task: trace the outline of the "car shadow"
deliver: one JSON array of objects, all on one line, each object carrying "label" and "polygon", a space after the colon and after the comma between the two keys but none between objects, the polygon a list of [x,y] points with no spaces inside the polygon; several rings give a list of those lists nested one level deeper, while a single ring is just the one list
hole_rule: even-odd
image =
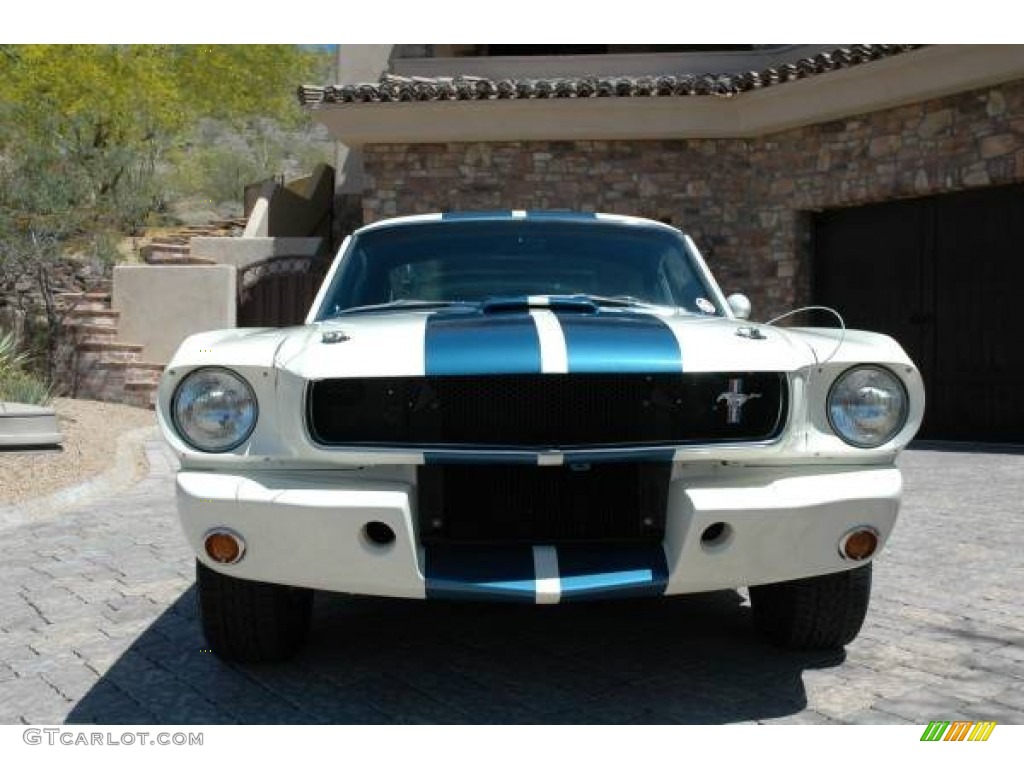
[{"label": "car shadow", "polygon": [[961,453],[988,454],[1004,454],[1017,455],[1024,454],[1024,443],[992,443],[965,441],[941,440],[930,440],[914,439],[908,446],[908,450]]},{"label": "car shadow", "polygon": [[842,663],[843,652],[788,653],[764,644],[755,634],[748,605],[735,590],[674,598],[544,606],[406,601],[318,593],[309,641],[295,660],[282,664],[237,665],[221,662],[207,650],[197,621],[193,586],[149,626],[73,708],[67,723],[670,723],[710,724],[772,719],[800,712],[807,705],[801,672]]}]

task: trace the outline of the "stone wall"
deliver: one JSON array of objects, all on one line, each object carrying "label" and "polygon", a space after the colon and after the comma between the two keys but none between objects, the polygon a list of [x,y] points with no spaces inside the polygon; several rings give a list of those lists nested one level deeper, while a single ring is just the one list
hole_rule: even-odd
[{"label": "stone wall", "polygon": [[[47,330],[44,300],[36,279],[30,275],[16,275],[0,271],[0,333],[12,331],[22,344],[27,346],[38,355],[44,350]],[[109,284],[110,266],[99,260],[69,260],[57,262],[53,270],[53,291],[58,309],[63,311],[70,305],[66,294],[105,289]]]},{"label": "stone wall", "polygon": [[363,218],[368,222],[396,215],[444,210],[561,208],[629,214],[665,220],[689,232],[708,259],[725,292],[743,291],[753,299],[755,316],[762,320],[809,300],[812,215],[816,210],[1024,181],[1024,80],[993,87],[756,138],[664,141],[602,141],[371,145],[365,147],[366,187]]}]

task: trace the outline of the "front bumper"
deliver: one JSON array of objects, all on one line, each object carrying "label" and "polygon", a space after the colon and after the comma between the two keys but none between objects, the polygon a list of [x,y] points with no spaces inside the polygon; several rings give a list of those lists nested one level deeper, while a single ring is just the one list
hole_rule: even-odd
[{"label": "front bumper", "polygon": [[[853,467],[739,468],[722,466],[696,472],[677,471],[670,487],[664,542],[631,548],[606,545],[504,548],[466,546],[444,549],[421,547],[416,526],[416,488],[412,482],[367,479],[358,472],[252,472],[244,474],[180,471],[177,477],[178,509],[186,535],[198,557],[211,568],[241,578],[350,593],[414,598],[453,597],[551,602],[602,597],[689,593],[776,582],[839,571],[861,564],[842,559],[838,546],[843,535],[856,526],[868,525],[880,532],[880,550],[896,521],[902,480],[896,467]],[[228,567],[211,561],[204,553],[203,538],[208,530],[227,527],[246,539],[245,557]],[[396,534],[393,542],[378,545],[367,536],[365,526],[371,522],[384,523]],[[723,523],[725,533],[711,543],[701,541],[702,532],[715,523]]]}]

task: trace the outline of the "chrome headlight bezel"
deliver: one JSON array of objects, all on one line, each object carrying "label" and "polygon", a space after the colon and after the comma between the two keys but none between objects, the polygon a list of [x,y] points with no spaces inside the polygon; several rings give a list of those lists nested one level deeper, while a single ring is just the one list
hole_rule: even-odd
[{"label": "chrome headlight bezel", "polygon": [[[226,453],[234,450],[243,444],[251,437],[259,418],[259,403],[252,385],[238,372],[222,366],[203,366],[194,369],[184,376],[175,388],[169,403],[169,415],[176,434],[187,446],[203,453]],[[248,423],[234,435],[230,442],[215,445],[205,444],[186,428],[182,421],[179,409],[183,395],[190,384],[194,385],[202,376],[223,376],[233,381],[244,393],[251,406],[251,415],[248,419]]]},{"label": "chrome headlight bezel", "polygon": [[[906,385],[897,374],[883,365],[871,364],[859,364],[846,369],[835,378],[830,387],[825,402],[825,410],[829,426],[835,435],[846,444],[861,449],[872,449],[880,447],[890,442],[902,432],[908,421],[910,410],[909,394]],[[871,371],[881,375],[891,383],[889,391],[896,393],[900,404],[892,426],[884,432],[881,439],[867,440],[848,433],[837,423],[833,412],[834,400],[838,390],[852,375],[867,371]]]}]

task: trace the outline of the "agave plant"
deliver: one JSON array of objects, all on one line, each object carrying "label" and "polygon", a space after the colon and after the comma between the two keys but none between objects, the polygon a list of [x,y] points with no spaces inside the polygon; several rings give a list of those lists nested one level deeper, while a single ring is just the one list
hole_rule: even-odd
[{"label": "agave plant", "polygon": [[19,352],[17,348],[17,340],[13,332],[10,332],[0,335],[0,376],[5,376],[13,372],[22,370],[27,363],[29,358],[28,354],[24,352]]},{"label": "agave plant", "polygon": [[52,391],[44,382],[22,371],[15,371],[8,374],[0,374],[0,401],[31,404],[36,405],[47,405],[52,398]]},{"label": "agave plant", "polygon": [[30,355],[22,351],[19,353],[13,331],[5,334],[0,334],[0,401],[6,401],[42,405],[48,403],[52,398],[52,391],[49,386],[25,370]]}]

